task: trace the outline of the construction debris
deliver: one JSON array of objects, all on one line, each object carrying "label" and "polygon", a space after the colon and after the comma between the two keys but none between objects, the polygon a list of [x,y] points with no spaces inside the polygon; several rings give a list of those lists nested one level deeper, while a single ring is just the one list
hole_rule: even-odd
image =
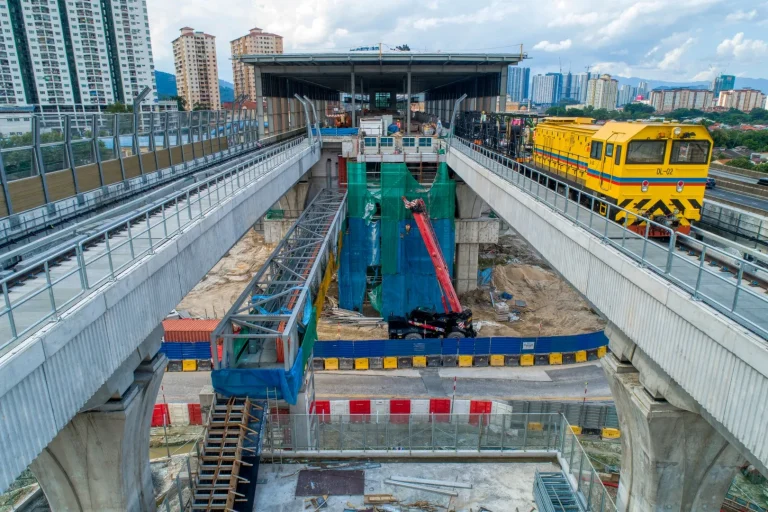
[{"label": "construction debris", "polygon": [[390,503],[398,501],[393,495],[389,494],[372,494],[364,496],[364,504],[375,504]]},{"label": "construction debris", "polygon": [[329,320],[329,322],[345,325],[368,326],[376,326],[385,323],[382,317],[367,317],[358,312],[353,311],[340,308],[334,308],[323,312],[323,316]]},{"label": "construction debris", "polygon": [[421,485],[395,481],[388,479],[383,482],[389,484],[395,486],[403,487],[431,492],[444,495],[458,497],[458,491],[452,491]]},{"label": "construction debris", "polygon": [[472,488],[472,484],[461,482],[450,481],[434,480],[424,479],[411,477],[391,476],[390,479],[395,481],[430,485],[441,487],[448,487],[470,489]]}]

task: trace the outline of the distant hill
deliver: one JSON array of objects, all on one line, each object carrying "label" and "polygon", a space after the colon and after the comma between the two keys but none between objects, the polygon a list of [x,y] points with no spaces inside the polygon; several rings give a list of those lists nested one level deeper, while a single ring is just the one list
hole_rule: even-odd
[{"label": "distant hill", "polygon": [[234,86],[232,83],[219,79],[220,99],[222,103],[226,102],[230,102],[234,101]]},{"label": "distant hill", "polygon": [[164,100],[177,95],[176,77],[172,74],[156,70],[155,71],[155,75],[158,95],[158,99]]},{"label": "distant hill", "polygon": [[[162,100],[167,99],[177,95],[176,78],[174,74],[163,72],[155,69],[155,75],[158,94],[158,99]],[[219,79],[219,86],[221,102],[232,102],[234,99],[234,86],[232,83]]]},{"label": "distant hill", "polygon": [[[618,77],[619,84],[626,84],[632,86],[637,86],[640,81],[646,81],[649,85],[649,90],[664,88],[687,87],[707,89],[710,85],[709,81],[677,82],[651,80],[635,77],[623,78],[625,77]],[[768,94],[768,79],[760,79],[741,77],[736,77],[735,88],[751,88],[756,89]]]}]

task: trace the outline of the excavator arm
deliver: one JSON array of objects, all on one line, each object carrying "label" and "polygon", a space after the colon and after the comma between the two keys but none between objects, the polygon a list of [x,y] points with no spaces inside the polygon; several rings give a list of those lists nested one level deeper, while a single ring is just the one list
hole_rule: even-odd
[{"label": "excavator arm", "polygon": [[428,215],[424,201],[420,198],[410,201],[403,197],[405,207],[411,211],[427,250],[435,269],[437,279],[442,293],[443,303],[447,313],[459,313],[463,311],[457,294],[453,285],[449,271],[431,222]]}]

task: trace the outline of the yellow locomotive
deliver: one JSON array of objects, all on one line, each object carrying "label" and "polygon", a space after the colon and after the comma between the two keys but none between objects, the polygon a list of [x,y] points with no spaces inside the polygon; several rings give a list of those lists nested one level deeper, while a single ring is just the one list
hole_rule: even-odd
[{"label": "yellow locomotive", "polygon": [[[534,131],[534,164],[536,168],[570,183],[575,187],[593,194],[632,213],[602,205],[599,212],[639,233],[646,233],[646,218],[685,234],[690,232],[691,222],[699,220],[703,201],[713,140],[704,126],[669,123],[609,122],[603,125],[596,125],[591,118],[552,117],[539,122]],[[648,228],[650,236],[662,236],[669,233],[663,230]]]}]

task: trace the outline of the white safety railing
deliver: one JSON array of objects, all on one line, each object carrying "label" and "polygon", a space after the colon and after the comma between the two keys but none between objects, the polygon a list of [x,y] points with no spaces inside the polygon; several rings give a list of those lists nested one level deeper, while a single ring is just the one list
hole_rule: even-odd
[{"label": "white safety railing", "polygon": [[24,269],[16,271],[0,280],[4,302],[0,315],[0,350],[40,327],[45,322],[59,318],[64,311],[105,283],[115,280],[117,275],[145,256],[153,253],[160,246],[252,183],[273,171],[282,164],[316,149],[310,146],[306,138],[299,138],[271,147],[248,160],[172,194],[155,203],[88,235],[61,246],[36,262],[33,257]]},{"label": "white safety railing", "polygon": [[[768,339],[768,295],[762,288],[768,281],[768,271],[723,249],[702,242],[690,236],[679,233],[672,227],[659,223],[574,187],[568,182],[554,178],[542,171],[516,161],[460,138],[453,137],[448,144],[449,149],[463,154],[585,229],[605,243],[617,249],[642,265],[688,292],[697,300],[701,301],[764,338]],[[637,221],[644,224],[644,232],[639,233],[607,218],[622,212],[627,226]]]}]

